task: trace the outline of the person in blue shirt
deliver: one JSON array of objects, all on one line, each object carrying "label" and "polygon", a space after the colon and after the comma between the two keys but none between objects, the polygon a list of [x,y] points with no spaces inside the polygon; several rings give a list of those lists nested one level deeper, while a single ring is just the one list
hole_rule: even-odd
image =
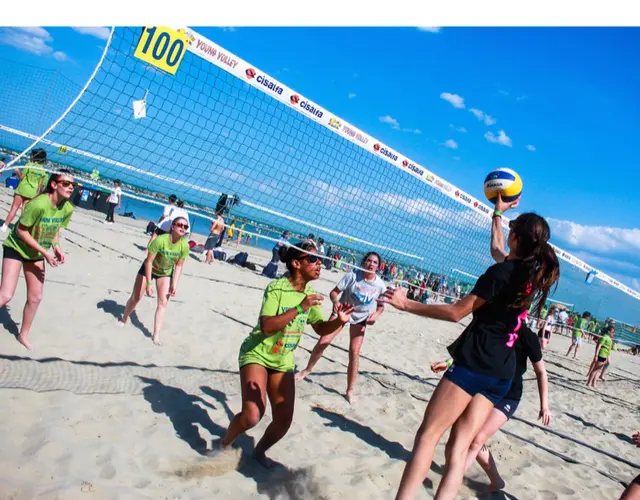
[{"label": "person in blue shirt", "polygon": [[15,190],[19,184],[20,180],[15,172],[12,175],[5,180],[5,187]]}]

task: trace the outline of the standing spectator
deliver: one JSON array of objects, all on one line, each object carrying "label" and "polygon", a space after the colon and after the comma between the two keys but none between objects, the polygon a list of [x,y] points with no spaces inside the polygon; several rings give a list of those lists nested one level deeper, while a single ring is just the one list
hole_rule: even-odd
[{"label": "standing spectator", "polygon": [[563,309],[558,315],[558,321],[560,325],[561,332],[565,334],[565,331],[566,327],[567,329],[569,316],[566,310]]},{"label": "standing spectator", "polygon": [[213,221],[210,230],[210,234],[207,239],[204,246],[206,252],[205,261],[206,264],[211,264],[214,260],[214,250],[218,245],[220,238],[220,234],[224,233],[224,220],[220,211],[216,215],[216,220]]},{"label": "standing spectator", "polygon": [[108,204],[108,211],[106,219],[104,222],[106,224],[114,224],[114,214],[116,207],[120,211],[121,205],[122,191],[120,187],[120,180],[114,180],[114,187],[112,190],[110,195],[107,200]]}]

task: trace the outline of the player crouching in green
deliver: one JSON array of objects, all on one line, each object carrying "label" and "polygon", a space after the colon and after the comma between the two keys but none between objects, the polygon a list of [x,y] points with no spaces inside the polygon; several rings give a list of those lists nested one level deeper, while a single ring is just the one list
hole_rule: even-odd
[{"label": "player crouching in green", "polygon": [[338,314],[333,320],[325,321],[320,307],[323,297],[315,292],[307,283],[320,277],[322,262],[314,245],[304,243],[297,245],[302,251],[292,246],[287,250],[285,262],[291,275],[271,282],[266,288],[257,325],[241,345],[239,359],[242,396],[242,411],[236,414],[220,444],[223,449],[230,447],[236,438],[259,423],[265,412],[267,396],[271,404],[273,420],[256,446],[253,457],[266,468],[275,464],[265,456],[265,452],[285,436],[289,429],[292,421],[295,397],[294,360],[293,352],[296,348],[307,324],[311,324],[315,332],[321,336],[330,334],[347,324],[354,309],[352,305],[341,305],[334,311]]}]

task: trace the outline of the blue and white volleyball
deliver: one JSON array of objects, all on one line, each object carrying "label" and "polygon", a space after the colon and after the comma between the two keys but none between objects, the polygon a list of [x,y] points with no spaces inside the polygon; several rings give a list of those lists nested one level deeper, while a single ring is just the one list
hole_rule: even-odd
[{"label": "blue and white volleyball", "polygon": [[484,182],[484,193],[486,197],[493,204],[497,199],[497,193],[500,193],[503,201],[508,202],[516,200],[521,195],[523,187],[522,179],[514,170],[506,168],[500,168],[489,173]]}]

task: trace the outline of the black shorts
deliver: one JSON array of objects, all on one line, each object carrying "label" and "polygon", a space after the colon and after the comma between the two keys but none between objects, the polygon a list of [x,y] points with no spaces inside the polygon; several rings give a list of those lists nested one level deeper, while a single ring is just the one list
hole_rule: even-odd
[{"label": "black shorts", "polygon": [[515,413],[518,407],[520,400],[511,399],[507,399],[503,398],[498,402],[493,407],[498,410],[504,414],[508,419],[511,419]]},{"label": "black shorts", "polygon": [[159,236],[164,235],[162,234],[167,234],[167,231],[165,231],[156,226],[154,233]]},{"label": "black shorts", "polygon": [[606,357],[602,357],[598,356],[598,359],[597,357],[598,362],[605,363],[607,359]]},{"label": "black shorts", "polygon": [[[143,263],[137,274],[141,276],[145,277],[145,268],[144,263]],[[162,278],[167,276],[159,276],[155,274],[152,271],[152,280]],[[170,276],[167,277],[172,278],[173,274],[173,270]]]},{"label": "black shorts", "polygon": [[36,262],[43,261],[44,257],[33,259],[29,259],[24,257],[14,249],[3,245],[3,259],[17,260],[21,262]]},{"label": "black shorts", "polygon": [[538,332],[538,337],[542,339],[543,338],[548,340],[549,338],[550,340],[551,332],[549,331],[544,331],[544,337],[542,333],[543,332]]}]

